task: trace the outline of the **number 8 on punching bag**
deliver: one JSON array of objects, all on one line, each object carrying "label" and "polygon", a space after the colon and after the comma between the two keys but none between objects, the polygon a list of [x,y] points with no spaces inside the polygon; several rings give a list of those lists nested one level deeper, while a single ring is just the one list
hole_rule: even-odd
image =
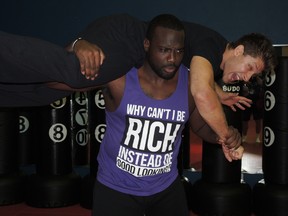
[{"label": "number 8 on punching bag", "polygon": [[37,148],[36,153],[36,174],[31,176],[28,182],[27,193],[27,197],[26,201],[28,205],[39,207],[60,207],[75,204],[79,202],[79,197],[81,181],[81,178],[72,171],[72,149],[70,136],[71,130],[70,131],[71,124],[70,105],[65,97],[63,99],[55,102],[49,106],[39,108],[38,113],[39,117],[38,128],[38,141],[36,144]]}]

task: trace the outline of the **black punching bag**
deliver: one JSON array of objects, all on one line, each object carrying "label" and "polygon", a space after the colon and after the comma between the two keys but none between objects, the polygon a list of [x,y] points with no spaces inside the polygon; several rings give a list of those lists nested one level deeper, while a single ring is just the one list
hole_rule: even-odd
[{"label": "black punching bag", "polygon": [[35,138],[35,134],[37,126],[35,118],[39,117],[35,113],[35,107],[22,107],[24,108],[19,108],[19,133],[18,137],[19,155],[19,164],[23,166],[35,164]]},{"label": "black punching bag", "polygon": [[0,205],[8,205],[23,202],[24,198],[24,177],[20,174],[18,166],[18,145],[17,140],[19,132],[19,118],[18,113],[16,109],[0,108]]},{"label": "black punching bag", "polygon": [[263,124],[263,149],[262,162],[264,178],[265,183],[258,183],[253,187],[254,210],[257,215],[267,216],[265,215],[288,216],[288,46],[280,47],[275,48],[278,53],[278,60],[279,64],[275,70],[275,72],[271,71],[266,75],[265,86],[265,108]]},{"label": "black punching bag", "polygon": [[72,165],[72,158],[70,128],[71,124],[70,107],[69,101],[66,97],[60,100],[55,102],[48,106],[40,107],[37,112],[38,118],[37,150],[36,167],[36,174],[31,175],[28,179],[26,197],[26,203],[31,206],[36,207],[47,207],[45,208],[61,207],[79,203],[79,197],[81,181],[81,178],[73,172]]},{"label": "black punching bag", "polygon": [[89,141],[88,122],[88,99],[87,92],[76,92],[71,95],[71,101],[70,99],[71,107],[71,123],[72,123],[71,127],[72,151],[72,156],[73,164],[76,165],[81,166],[88,165],[89,161],[88,162],[89,154],[88,156],[89,151],[88,146]]},{"label": "black punching bag", "polygon": [[90,138],[90,173],[83,178],[81,190],[81,196],[80,205],[85,208],[90,209],[92,208],[93,193],[93,189],[97,173],[98,167],[97,156],[99,151],[100,145],[104,136],[106,130],[105,109],[105,104],[103,95],[101,89],[97,89],[89,92],[88,101],[89,106],[88,107],[89,124]]},{"label": "black punching bag", "polygon": [[[193,200],[193,211],[200,215],[211,216],[233,215],[238,216],[250,215],[251,209],[251,189],[249,185],[241,182],[241,160],[229,162],[225,157],[223,153],[222,148],[219,144],[214,144],[203,141],[202,160],[202,178],[193,184],[193,191],[194,195]],[[229,108],[231,107],[223,106],[224,111],[228,124],[234,126],[241,133],[242,126],[241,123],[241,111],[234,112]],[[219,83],[222,87],[223,91],[228,92],[240,92],[241,88],[241,85],[224,85],[223,83]]]},{"label": "black punching bag", "polygon": [[186,123],[184,130],[183,128],[182,136],[182,140],[177,159],[178,164],[177,169],[178,167],[179,176],[181,177],[181,181],[183,185],[185,192],[187,203],[187,207],[188,205],[189,209],[192,209],[192,200],[191,198],[193,194],[192,193],[192,185],[188,178],[183,174],[184,170],[190,168],[190,128],[189,123]]}]

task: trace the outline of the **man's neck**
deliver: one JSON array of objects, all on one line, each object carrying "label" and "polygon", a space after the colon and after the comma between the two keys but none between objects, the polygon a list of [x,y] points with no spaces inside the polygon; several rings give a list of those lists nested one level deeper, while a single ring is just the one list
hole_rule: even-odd
[{"label": "man's neck", "polygon": [[145,67],[141,67],[138,71],[138,77],[140,85],[141,88],[146,95],[154,99],[160,100],[168,98],[174,92],[177,87],[178,81],[178,72],[172,79],[168,80],[161,78],[154,72],[152,71],[145,70]]}]

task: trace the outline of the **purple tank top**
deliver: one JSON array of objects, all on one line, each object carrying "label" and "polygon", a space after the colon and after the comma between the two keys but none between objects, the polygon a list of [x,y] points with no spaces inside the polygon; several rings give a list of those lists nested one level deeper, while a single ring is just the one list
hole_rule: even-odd
[{"label": "purple tank top", "polygon": [[188,69],[181,64],[177,87],[174,93],[166,99],[162,100],[155,100],[145,95],[141,88],[139,83],[137,69],[131,69],[126,76],[126,84],[123,98],[117,110],[113,112],[106,111],[106,122],[107,126],[104,138],[101,144],[98,156],[98,161],[99,165],[97,177],[98,181],[107,186],[115,190],[125,193],[140,196],[146,196],[155,194],[167,188],[176,178],[178,174],[177,165],[177,157],[181,141],[181,135],[185,124],[189,119],[188,96]]}]

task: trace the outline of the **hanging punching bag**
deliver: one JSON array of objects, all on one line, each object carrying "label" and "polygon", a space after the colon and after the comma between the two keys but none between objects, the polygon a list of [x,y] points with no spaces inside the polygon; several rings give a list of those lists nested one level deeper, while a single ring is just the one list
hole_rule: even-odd
[{"label": "hanging punching bag", "polygon": [[182,141],[181,146],[179,151],[178,160],[178,166],[179,174],[182,175],[183,175],[183,170],[185,169],[189,169],[190,167],[190,128],[188,123],[186,123],[185,127],[182,133]]},{"label": "hanging punching bag", "polygon": [[257,215],[271,215],[284,216],[288,215],[288,148],[287,144],[288,140],[288,46],[280,46],[275,48],[278,54],[278,65],[275,71],[271,71],[267,74],[265,84],[265,109],[263,123],[263,150],[262,161],[264,179],[265,183],[258,183],[253,187],[254,210]]},{"label": "hanging punching bag", "polygon": [[101,89],[97,89],[89,92],[89,97],[88,104],[89,104],[88,109],[89,120],[90,142],[90,173],[84,177],[82,181],[80,205],[85,208],[90,209],[92,208],[93,192],[94,183],[96,178],[98,167],[97,156],[99,151],[100,145],[104,136],[106,130],[105,109],[105,104],[103,95]]},{"label": "hanging punching bag", "polygon": [[[208,216],[234,215],[241,216],[250,215],[251,209],[251,189],[249,185],[241,182],[241,160],[230,162],[224,156],[221,145],[214,144],[203,141],[202,160],[202,178],[194,183],[192,188],[194,193],[192,210],[198,214]],[[241,134],[241,111],[234,112],[229,107],[223,106],[224,111],[228,124],[234,126]],[[219,82],[224,92],[231,92],[238,93],[241,89],[241,85],[224,85],[223,83]]]},{"label": "hanging punching bag", "polygon": [[36,133],[35,129],[37,126],[35,123],[35,118],[37,118],[37,116],[35,110],[37,108],[31,107],[26,107],[24,108],[19,108],[19,133],[18,137],[19,155],[19,165],[22,166],[30,165],[35,164],[35,138],[34,134]]},{"label": "hanging punching bag", "polygon": [[88,132],[88,99],[87,92],[76,92],[71,95],[70,103],[71,105],[71,128],[72,156],[73,164],[82,166],[84,165],[88,165],[88,157],[89,159],[88,150],[89,135]]},{"label": "hanging punching bag", "polygon": [[0,205],[8,205],[18,203],[24,201],[24,176],[20,174],[18,164],[18,145],[17,140],[19,132],[19,118],[18,113],[16,109],[0,108]]},{"label": "hanging punching bag", "polygon": [[186,123],[185,127],[182,133],[182,140],[177,159],[178,164],[177,169],[178,167],[179,176],[181,177],[181,181],[184,187],[187,202],[187,206],[190,208],[188,209],[192,209],[192,198],[191,200],[192,194],[192,185],[190,181],[183,173],[185,169],[189,169],[190,167],[190,130],[189,123]]},{"label": "hanging punching bag", "polygon": [[72,165],[72,157],[70,133],[71,122],[70,115],[70,105],[66,98],[63,99],[55,102],[49,106],[42,107],[41,106],[37,112],[38,116],[38,134],[36,166],[36,174],[30,176],[27,183],[26,202],[29,205],[36,207],[45,207],[49,208],[66,206],[78,203],[79,201],[79,197],[81,178],[73,172]]}]

